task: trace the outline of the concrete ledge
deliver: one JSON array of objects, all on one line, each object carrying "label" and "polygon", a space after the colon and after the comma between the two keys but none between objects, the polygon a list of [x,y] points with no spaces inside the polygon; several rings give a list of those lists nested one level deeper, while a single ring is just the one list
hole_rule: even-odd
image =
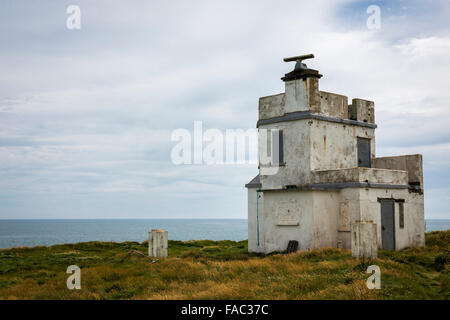
[{"label": "concrete ledge", "polygon": [[378,157],[373,160],[373,167],[378,168],[400,170],[404,170],[408,172],[408,182],[412,185],[417,185],[423,187],[423,180],[422,155],[418,154],[413,154],[411,155],[394,156],[386,157]]},{"label": "concrete ledge", "polygon": [[375,124],[358,121],[338,118],[332,117],[310,112],[312,111],[298,111],[296,112],[286,113],[285,115],[278,117],[270,118],[266,119],[262,119],[257,122],[257,128],[261,125],[289,121],[301,120],[306,119],[313,119],[345,124],[371,128],[375,128],[378,126]]},{"label": "concrete ledge", "polygon": [[248,188],[261,188],[262,184],[261,186],[260,180],[260,176],[259,174],[253,178],[248,184],[245,184],[245,187]]},{"label": "concrete ledge", "polygon": [[375,184],[402,185],[408,185],[408,172],[403,170],[397,170],[373,168],[357,167],[350,168],[329,170],[316,170],[312,171],[313,181],[315,183],[320,183],[351,182],[363,182]]},{"label": "concrete ledge", "polygon": [[272,191],[296,191],[319,190],[338,190],[346,188],[371,188],[394,189],[407,189],[410,187],[407,185],[385,184],[374,183],[360,182],[336,182],[334,183],[315,183],[302,186],[297,186],[294,188],[292,187],[288,189],[284,188],[272,189],[262,189],[261,191],[265,192]]}]

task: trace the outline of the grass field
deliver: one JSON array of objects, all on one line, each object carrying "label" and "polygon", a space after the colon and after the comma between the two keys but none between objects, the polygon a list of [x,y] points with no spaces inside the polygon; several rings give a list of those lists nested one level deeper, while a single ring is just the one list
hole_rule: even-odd
[{"label": "grass field", "polygon": [[[352,258],[349,250],[325,249],[287,255],[275,254],[264,256],[247,253],[247,241],[169,241],[169,258],[152,263],[151,259],[138,254],[134,250],[147,254],[147,243],[127,242],[123,243],[91,242],[44,247],[0,249],[0,299],[450,299],[450,231],[426,233],[426,249],[411,248],[398,252],[381,251],[376,261],[362,261]],[[366,280],[370,275],[365,272],[370,264],[377,264],[381,269],[381,290],[367,290]],[[66,270],[69,265],[78,265],[81,269],[81,290],[68,290],[66,284],[67,277]]]}]

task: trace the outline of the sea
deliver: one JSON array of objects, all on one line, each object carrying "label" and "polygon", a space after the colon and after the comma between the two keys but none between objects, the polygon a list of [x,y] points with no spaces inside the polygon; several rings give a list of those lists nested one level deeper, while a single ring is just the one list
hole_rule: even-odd
[{"label": "sea", "polygon": [[[0,248],[44,246],[59,244],[93,241],[111,241],[115,242],[134,241],[142,242],[147,239],[150,229],[166,229],[170,240],[198,240],[202,239],[217,240],[233,240],[238,241],[247,239],[247,219],[97,219],[71,220],[67,219],[55,220],[10,220],[2,219],[0,223]],[[442,220],[426,219],[426,231],[443,230],[450,229],[450,219]]]}]

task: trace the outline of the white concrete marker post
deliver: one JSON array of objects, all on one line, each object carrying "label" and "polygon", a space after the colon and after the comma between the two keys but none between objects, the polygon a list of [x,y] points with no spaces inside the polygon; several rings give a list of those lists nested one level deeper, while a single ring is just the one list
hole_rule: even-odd
[{"label": "white concrete marker post", "polygon": [[376,259],[377,257],[378,246],[377,245],[377,233],[376,224],[371,221],[357,221],[351,225],[351,230],[352,238],[351,242],[352,256],[356,258]]},{"label": "white concrete marker post", "polygon": [[168,256],[168,233],[166,230],[160,229],[152,229],[152,230],[149,234],[148,245],[149,243],[149,256],[159,258],[167,258]]}]

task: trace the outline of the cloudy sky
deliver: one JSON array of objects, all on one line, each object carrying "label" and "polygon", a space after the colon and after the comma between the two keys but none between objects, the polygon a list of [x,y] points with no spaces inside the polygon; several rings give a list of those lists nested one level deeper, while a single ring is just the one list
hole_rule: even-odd
[{"label": "cloudy sky", "polygon": [[[193,130],[194,120],[202,120],[204,128],[231,129],[256,127],[258,97],[283,92],[284,85],[280,78],[293,67],[283,62],[282,57],[313,52],[317,58],[306,63],[323,73],[319,89],[375,101],[377,129],[376,156],[422,153],[424,158],[425,204],[426,218],[450,218],[450,116],[450,4],[449,0],[371,1],[333,0],[299,1],[232,0],[222,1],[137,1],[88,1],[0,0],[0,218],[246,218],[247,212],[245,184],[257,173],[256,165],[174,165],[171,160],[171,132],[179,127]],[[74,4],[81,8],[81,30],[70,30],[66,28],[67,7]],[[369,30],[366,24],[368,6],[375,4],[381,8],[381,29]]]}]

